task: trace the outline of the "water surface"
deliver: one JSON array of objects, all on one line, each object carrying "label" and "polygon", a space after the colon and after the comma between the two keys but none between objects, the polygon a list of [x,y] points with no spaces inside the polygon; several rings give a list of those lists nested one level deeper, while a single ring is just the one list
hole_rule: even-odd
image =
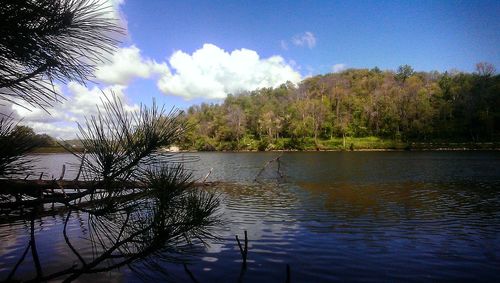
[{"label": "water surface", "polygon": [[[281,153],[198,153],[200,161],[186,165],[194,170],[195,178],[201,178],[213,167],[209,180],[225,181],[220,185],[209,189],[221,194],[223,224],[214,229],[221,239],[198,249],[198,254],[192,257],[188,267],[201,282],[236,282],[239,276],[241,259],[234,236],[247,230],[250,241],[248,269],[244,276],[245,282],[284,282],[287,263],[291,268],[291,277],[294,282],[367,281],[497,281],[500,277],[500,152],[321,152],[299,153],[284,153],[281,159],[281,167],[287,178],[278,181],[275,164],[268,167],[255,182],[255,177],[266,163]],[[44,270],[55,270],[73,259],[61,234],[65,213],[52,213],[35,220],[38,249]],[[23,253],[29,239],[29,222],[25,220],[7,221],[3,215],[0,220],[0,279],[4,279]],[[48,176],[60,176],[62,163],[74,163],[73,156],[65,154],[38,155],[38,167]],[[91,255],[91,249],[86,246],[86,215],[78,215],[69,220],[69,230],[83,255]],[[126,267],[96,276],[83,277],[79,280],[138,282],[141,277]],[[189,280],[180,264],[164,264],[173,281],[185,282]],[[20,266],[21,279],[31,279],[35,273],[30,261]],[[71,178],[76,172],[69,170],[65,178]]]}]

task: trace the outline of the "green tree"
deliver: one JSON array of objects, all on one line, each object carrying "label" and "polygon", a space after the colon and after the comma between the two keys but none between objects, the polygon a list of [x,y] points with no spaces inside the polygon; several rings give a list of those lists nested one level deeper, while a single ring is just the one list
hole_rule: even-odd
[{"label": "green tree", "polygon": [[406,79],[407,79],[414,74],[414,71],[412,67],[408,65],[403,65],[399,66],[395,76],[396,80],[400,82],[405,83]]}]

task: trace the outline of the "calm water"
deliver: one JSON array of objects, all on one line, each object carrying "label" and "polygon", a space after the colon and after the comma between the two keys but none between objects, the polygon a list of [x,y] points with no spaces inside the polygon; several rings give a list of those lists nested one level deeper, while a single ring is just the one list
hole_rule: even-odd
[{"label": "calm water", "polygon": [[[319,153],[285,153],[282,158],[281,168],[286,175],[285,182],[276,182],[275,166],[265,170],[259,183],[254,182],[255,177],[266,162],[279,153],[199,153],[200,162],[188,164],[198,178],[214,168],[209,180],[230,182],[212,189],[221,193],[224,224],[215,230],[222,239],[199,249],[199,254],[192,258],[190,269],[200,282],[236,282],[240,271],[241,258],[234,236],[248,229],[249,243],[249,266],[244,278],[244,282],[285,282],[286,263],[290,265],[292,282],[371,281],[478,281],[491,282],[500,280],[500,152],[323,152]],[[35,221],[38,249],[44,270],[55,271],[75,260],[65,244],[62,232],[65,214],[52,212]],[[23,220],[8,223],[5,216],[0,216],[0,280],[5,279],[23,253],[29,240],[30,222]],[[88,234],[85,215],[74,215],[68,225],[68,232],[83,256],[93,253],[84,240]],[[72,156],[64,154],[38,155],[38,167],[49,176],[59,176],[62,163],[73,162]],[[141,278],[127,267],[103,274],[81,277],[80,281],[137,281]],[[173,281],[190,282],[181,265],[164,264]],[[19,279],[30,279],[36,274],[29,259],[18,268]],[[69,171],[68,178],[76,173]]]}]

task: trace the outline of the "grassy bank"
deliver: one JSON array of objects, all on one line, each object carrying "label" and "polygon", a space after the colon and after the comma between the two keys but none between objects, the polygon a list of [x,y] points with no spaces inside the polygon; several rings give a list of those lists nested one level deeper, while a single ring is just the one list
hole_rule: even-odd
[{"label": "grassy bank", "polygon": [[[276,151],[280,150],[301,151],[363,151],[408,150],[412,151],[433,150],[500,150],[500,142],[471,142],[443,141],[421,142],[406,142],[374,137],[346,137],[345,140],[341,138],[336,138],[325,140],[318,139],[316,143],[313,138],[306,138],[298,140],[287,138],[282,138],[271,141],[269,140],[258,140],[247,138],[243,138],[239,144],[235,141],[230,141],[218,142],[214,140],[206,139],[202,140],[191,146],[185,145],[179,147],[183,150],[190,151]],[[51,147],[40,147],[36,148],[31,152],[36,154],[55,153],[67,153],[68,151],[60,146],[53,146]]]},{"label": "grassy bank", "polygon": [[211,139],[206,139],[198,141],[193,145],[185,145],[180,147],[184,150],[213,151],[270,151],[277,150],[318,151],[348,151],[377,150],[413,150],[417,151],[422,150],[500,150],[500,142],[474,142],[452,141],[444,141],[440,140],[425,142],[407,142],[375,137],[358,137],[334,138],[325,140],[319,139],[316,141],[312,138],[297,139],[285,138],[281,138],[273,140],[257,140],[246,137],[241,139],[239,143],[235,141],[223,141],[219,142]]},{"label": "grassy bank", "polygon": [[[38,147],[32,150],[31,153],[39,154],[50,153],[68,153],[68,151],[64,148],[60,146],[52,146],[48,147]],[[78,149],[75,150],[79,151]]]}]

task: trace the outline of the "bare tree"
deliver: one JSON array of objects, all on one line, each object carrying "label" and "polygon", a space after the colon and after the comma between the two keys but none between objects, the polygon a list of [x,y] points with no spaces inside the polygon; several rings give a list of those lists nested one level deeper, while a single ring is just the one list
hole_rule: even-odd
[{"label": "bare tree", "polygon": [[486,62],[480,62],[476,64],[476,69],[477,73],[481,76],[488,77],[495,74],[496,70],[493,64]]},{"label": "bare tree", "polygon": [[226,117],[227,123],[230,128],[231,132],[233,133],[236,138],[239,147],[240,140],[242,136],[243,136],[245,132],[246,120],[246,116],[244,112],[239,105],[230,105],[227,110],[228,113],[227,113]]}]

